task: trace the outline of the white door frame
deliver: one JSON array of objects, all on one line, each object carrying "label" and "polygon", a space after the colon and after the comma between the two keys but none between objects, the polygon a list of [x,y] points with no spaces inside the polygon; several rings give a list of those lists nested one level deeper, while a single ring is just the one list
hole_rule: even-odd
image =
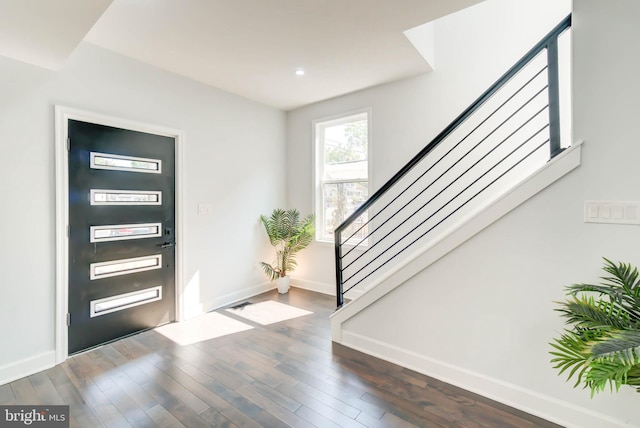
[{"label": "white door frame", "polygon": [[68,359],[68,333],[67,324],[68,302],[68,251],[69,247],[68,236],[69,213],[68,208],[68,120],[70,119],[175,138],[175,168],[176,252],[176,275],[175,288],[176,320],[183,320],[183,256],[182,245],[184,204],[182,187],[183,183],[183,148],[185,140],[183,131],[146,123],[119,118],[57,105],[55,105],[55,157],[56,201],[55,238],[56,270],[55,351],[56,365]]}]

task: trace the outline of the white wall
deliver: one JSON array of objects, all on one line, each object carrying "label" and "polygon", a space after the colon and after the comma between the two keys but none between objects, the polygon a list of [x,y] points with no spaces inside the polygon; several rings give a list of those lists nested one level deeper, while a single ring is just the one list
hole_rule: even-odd
[{"label": "white wall", "polygon": [[[372,191],[376,190],[470,104],[562,19],[570,12],[570,0],[539,0],[489,0],[452,15],[435,21],[436,71],[417,77],[377,87],[288,112],[288,205],[296,207],[305,213],[313,210],[313,179],[311,170],[313,147],[312,121],[367,107],[371,108]],[[296,285],[335,294],[333,245],[316,243],[300,254],[300,266],[293,274]]]},{"label": "white wall", "polygon": [[[81,44],[62,69],[54,73],[0,56],[0,184],[1,214],[0,231],[3,241],[0,251],[1,292],[0,296],[0,383],[13,373],[19,372],[21,362],[31,359],[31,368],[54,350],[55,251],[54,246],[54,105],[58,104],[126,119],[184,130],[184,248],[187,315],[228,303],[269,287],[257,264],[269,256],[266,238],[258,222],[259,215],[285,203],[285,113],[151,67],[88,44]],[[214,204],[213,213],[197,215],[197,205],[202,202]]]},{"label": "white wall", "polygon": [[587,390],[575,389],[551,368],[548,343],[562,331],[563,323],[553,302],[564,299],[564,286],[578,282],[598,282],[603,257],[640,265],[638,246],[640,231],[638,226],[583,223],[584,200],[639,200],[637,166],[640,150],[637,140],[640,134],[639,79],[640,57],[632,51],[640,44],[640,28],[637,24],[640,6],[636,0],[581,0],[574,3],[574,125],[574,136],[585,141],[581,166],[547,190],[539,194],[346,323],[343,334],[355,338],[372,352],[394,353],[395,360],[566,425],[583,427],[640,426],[640,415],[637,411],[637,392],[626,386],[617,393],[604,392],[591,399]]}]

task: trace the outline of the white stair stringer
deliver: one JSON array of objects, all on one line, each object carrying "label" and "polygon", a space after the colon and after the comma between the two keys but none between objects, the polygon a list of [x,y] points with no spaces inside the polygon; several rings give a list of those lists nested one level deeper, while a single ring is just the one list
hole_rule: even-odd
[{"label": "white stair stringer", "polygon": [[511,189],[492,200],[476,212],[459,221],[455,226],[442,233],[435,240],[429,240],[409,257],[369,285],[364,292],[339,309],[331,315],[332,341],[343,344],[342,329],[342,324],[402,284],[506,214],[580,165],[582,141],[575,143]]}]

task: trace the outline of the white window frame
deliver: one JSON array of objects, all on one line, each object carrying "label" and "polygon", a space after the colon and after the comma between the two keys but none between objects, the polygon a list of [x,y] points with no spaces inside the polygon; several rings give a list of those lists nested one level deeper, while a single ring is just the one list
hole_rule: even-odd
[{"label": "white window frame", "polygon": [[[323,235],[324,213],[322,199],[323,201],[323,184],[326,183],[322,180],[324,164],[324,147],[323,145],[321,127],[334,126],[343,123],[347,123],[354,120],[354,116],[365,115],[367,122],[367,187],[368,195],[371,196],[372,168],[372,119],[371,108],[363,108],[336,115],[315,120],[312,122],[313,146],[313,210],[316,216],[316,225],[315,242],[323,244],[334,244],[333,239],[326,239]],[[365,246],[369,243],[366,239],[360,245]],[[345,180],[334,180],[337,182],[345,182]],[[346,180],[348,182],[363,180]]]}]

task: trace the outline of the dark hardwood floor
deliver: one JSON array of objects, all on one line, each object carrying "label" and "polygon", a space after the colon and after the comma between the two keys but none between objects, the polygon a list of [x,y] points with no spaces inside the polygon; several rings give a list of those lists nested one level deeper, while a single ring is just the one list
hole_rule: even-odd
[{"label": "dark hardwood floor", "polygon": [[313,314],[265,326],[236,318],[255,327],[249,330],[182,347],[152,329],[70,358],[61,365],[0,387],[0,404],[70,404],[71,427],[198,427],[211,426],[234,427],[486,427],[558,427],[551,423],[431,378],[369,356],[331,342],[329,316],[335,306],[333,297],[293,288],[287,295],[279,295],[274,291],[252,298],[251,302],[274,300],[308,310]]}]

